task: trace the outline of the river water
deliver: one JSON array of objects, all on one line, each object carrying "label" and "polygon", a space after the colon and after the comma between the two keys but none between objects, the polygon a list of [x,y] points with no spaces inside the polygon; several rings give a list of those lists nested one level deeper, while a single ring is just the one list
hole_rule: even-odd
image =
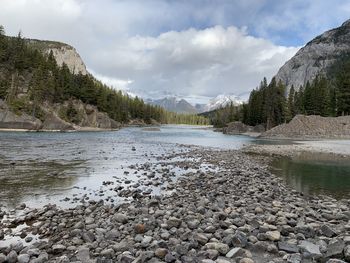
[{"label": "river water", "polygon": [[[120,185],[126,186],[128,180],[133,182],[142,181],[147,171],[142,174],[140,170],[129,168],[145,163],[158,163],[160,157],[183,152],[190,150],[189,146],[213,147],[223,149],[238,149],[245,145],[252,143],[272,143],[268,141],[259,141],[246,136],[239,136],[225,135],[204,127],[182,126],[162,126],[159,131],[151,131],[141,128],[125,128],[118,131],[102,132],[82,132],[62,133],[0,132],[0,204],[10,208],[14,207],[23,202],[32,207],[39,207],[47,203],[53,203],[63,206],[75,205],[79,199],[101,199],[107,196],[113,200],[118,198],[113,189],[103,184],[112,180],[117,180]],[[292,179],[300,175],[302,171],[280,162],[279,170],[290,171],[286,174],[276,173],[285,178],[287,182],[300,191],[309,190],[320,178],[316,176],[309,180],[298,180],[296,184],[304,186],[298,188]],[[191,172],[173,165],[168,165],[169,173],[176,177]],[[161,186],[157,187],[149,187],[153,194],[161,192]],[[201,169],[212,169],[205,164],[201,164]],[[349,175],[344,179],[349,187]],[[337,186],[326,193],[337,191]],[[339,170],[341,174],[349,172],[345,170]],[[327,171],[321,176],[327,178]],[[333,180],[337,173],[331,173]],[[311,170],[318,171],[314,166]],[[328,182],[322,183],[327,186]]]}]

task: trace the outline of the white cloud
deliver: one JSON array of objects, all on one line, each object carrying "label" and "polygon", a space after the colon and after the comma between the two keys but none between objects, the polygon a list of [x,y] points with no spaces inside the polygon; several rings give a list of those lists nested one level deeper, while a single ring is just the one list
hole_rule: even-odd
[{"label": "white cloud", "polygon": [[184,96],[191,94],[202,96],[215,96],[220,93],[243,93],[255,87],[264,76],[270,78],[277,72],[278,68],[296,52],[298,48],[278,46],[267,40],[253,37],[248,35],[245,29],[239,29],[232,26],[227,28],[217,26],[201,30],[191,29],[178,32],[174,31],[163,33],[155,37],[145,37],[137,36],[128,38],[111,46],[108,50],[96,50],[95,57],[95,64],[109,75],[121,79],[131,78],[134,82],[128,86],[133,91],[146,96],[148,89],[152,89],[152,97],[156,90],[160,95],[172,93]]},{"label": "white cloud", "polygon": [[4,25],[7,34],[15,35],[21,28],[25,37],[61,41],[73,45],[78,51],[89,68],[98,73],[98,78],[111,85],[149,97],[159,96],[173,93],[193,98],[203,96],[215,96],[220,93],[246,93],[256,86],[264,76],[269,78],[275,74],[280,66],[296,52],[297,48],[274,44],[278,42],[289,46],[300,45],[326,29],[337,25],[348,16],[349,0],[320,1],[304,0],[287,1],[261,0],[229,1],[225,0],[179,0],[175,1],[163,0],[138,0],[0,0],[0,24]]}]

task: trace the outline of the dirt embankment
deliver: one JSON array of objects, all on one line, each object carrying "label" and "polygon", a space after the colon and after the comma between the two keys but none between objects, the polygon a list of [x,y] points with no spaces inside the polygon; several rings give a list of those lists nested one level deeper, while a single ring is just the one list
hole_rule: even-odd
[{"label": "dirt embankment", "polygon": [[309,116],[301,115],[297,115],[288,123],[277,126],[265,132],[260,136],[263,138],[278,138],[285,139],[283,138],[302,139],[350,139],[350,116],[332,117],[324,117],[313,115]]}]

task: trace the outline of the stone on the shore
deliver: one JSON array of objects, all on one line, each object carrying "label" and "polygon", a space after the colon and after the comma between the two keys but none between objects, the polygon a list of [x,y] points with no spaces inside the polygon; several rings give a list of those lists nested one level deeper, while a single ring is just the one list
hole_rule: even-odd
[{"label": "stone on the shore", "polygon": [[313,256],[322,256],[321,252],[320,251],[319,245],[314,244],[308,241],[301,241],[300,245],[299,243],[299,248],[303,251],[308,253]]},{"label": "stone on the shore", "polygon": [[327,225],[323,225],[321,228],[321,233],[325,236],[329,237],[333,237],[337,235],[335,231]]},{"label": "stone on the shore", "polygon": [[233,237],[232,240],[232,244],[236,247],[245,247],[247,243],[247,239],[246,234],[240,231],[237,231]]},{"label": "stone on the shore", "polygon": [[6,261],[9,263],[16,263],[17,261],[18,256],[16,251],[12,250],[13,251],[10,251],[6,258]]},{"label": "stone on the shore", "polygon": [[250,258],[243,258],[238,262],[241,263],[255,263],[253,262],[255,261]]},{"label": "stone on the shore", "polygon": [[56,254],[62,253],[66,248],[67,247],[61,244],[55,244],[57,245],[53,245],[52,248],[53,253]]},{"label": "stone on the shore", "polygon": [[278,244],[278,249],[282,251],[284,251],[288,253],[298,253],[299,251],[299,249],[297,245],[291,244],[287,242],[285,242],[279,241]]},{"label": "stone on the shore", "polygon": [[229,251],[226,255],[227,258],[236,258],[234,257],[240,256],[244,253],[243,249],[238,247],[239,248],[234,248]]},{"label": "stone on the shore", "polygon": [[167,249],[163,248],[157,248],[155,251],[155,256],[162,259],[167,255],[168,251]]},{"label": "stone on the shore", "polygon": [[345,259],[349,261],[350,263],[350,245],[346,246],[344,249],[344,253]]},{"label": "stone on the shore", "polygon": [[170,228],[173,227],[177,228],[181,225],[182,221],[181,219],[174,217],[170,217],[167,222],[167,224]]},{"label": "stone on the shore", "polygon": [[27,254],[23,254],[19,255],[17,259],[18,263],[28,263],[30,260],[30,256]]},{"label": "stone on the shore", "polygon": [[114,215],[113,218],[116,222],[120,223],[125,224],[128,222],[128,218],[125,214],[119,213],[118,213]]},{"label": "stone on the shore", "polygon": [[326,257],[329,258],[341,258],[342,256],[345,245],[345,243],[343,241],[337,240],[336,241],[329,244],[327,248]]},{"label": "stone on the shore", "polygon": [[265,233],[268,240],[272,241],[276,241],[280,240],[281,235],[279,231],[268,231]]},{"label": "stone on the shore", "polygon": [[227,254],[229,250],[229,246],[226,244],[218,242],[210,242],[205,245],[207,249],[213,249],[217,250],[220,254],[225,255]]},{"label": "stone on the shore", "polygon": [[4,263],[6,260],[6,256],[2,253],[0,253],[0,263]]}]

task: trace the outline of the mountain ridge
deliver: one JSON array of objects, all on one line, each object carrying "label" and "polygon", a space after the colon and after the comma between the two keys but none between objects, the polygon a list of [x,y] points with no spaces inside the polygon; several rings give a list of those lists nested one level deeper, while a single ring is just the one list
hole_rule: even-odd
[{"label": "mountain ridge", "polygon": [[275,76],[277,81],[281,80],[283,84],[290,88],[293,85],[296,89],[301,86],[305,86],[308,81],[311,82],[318,74],[327,75],[330,68],[334,63],[336,61],[345,54],[350,54],[350,18],[340,26],[329,30],[316,37],[310,41],[303,47],[289,60],[281,67]]}]

